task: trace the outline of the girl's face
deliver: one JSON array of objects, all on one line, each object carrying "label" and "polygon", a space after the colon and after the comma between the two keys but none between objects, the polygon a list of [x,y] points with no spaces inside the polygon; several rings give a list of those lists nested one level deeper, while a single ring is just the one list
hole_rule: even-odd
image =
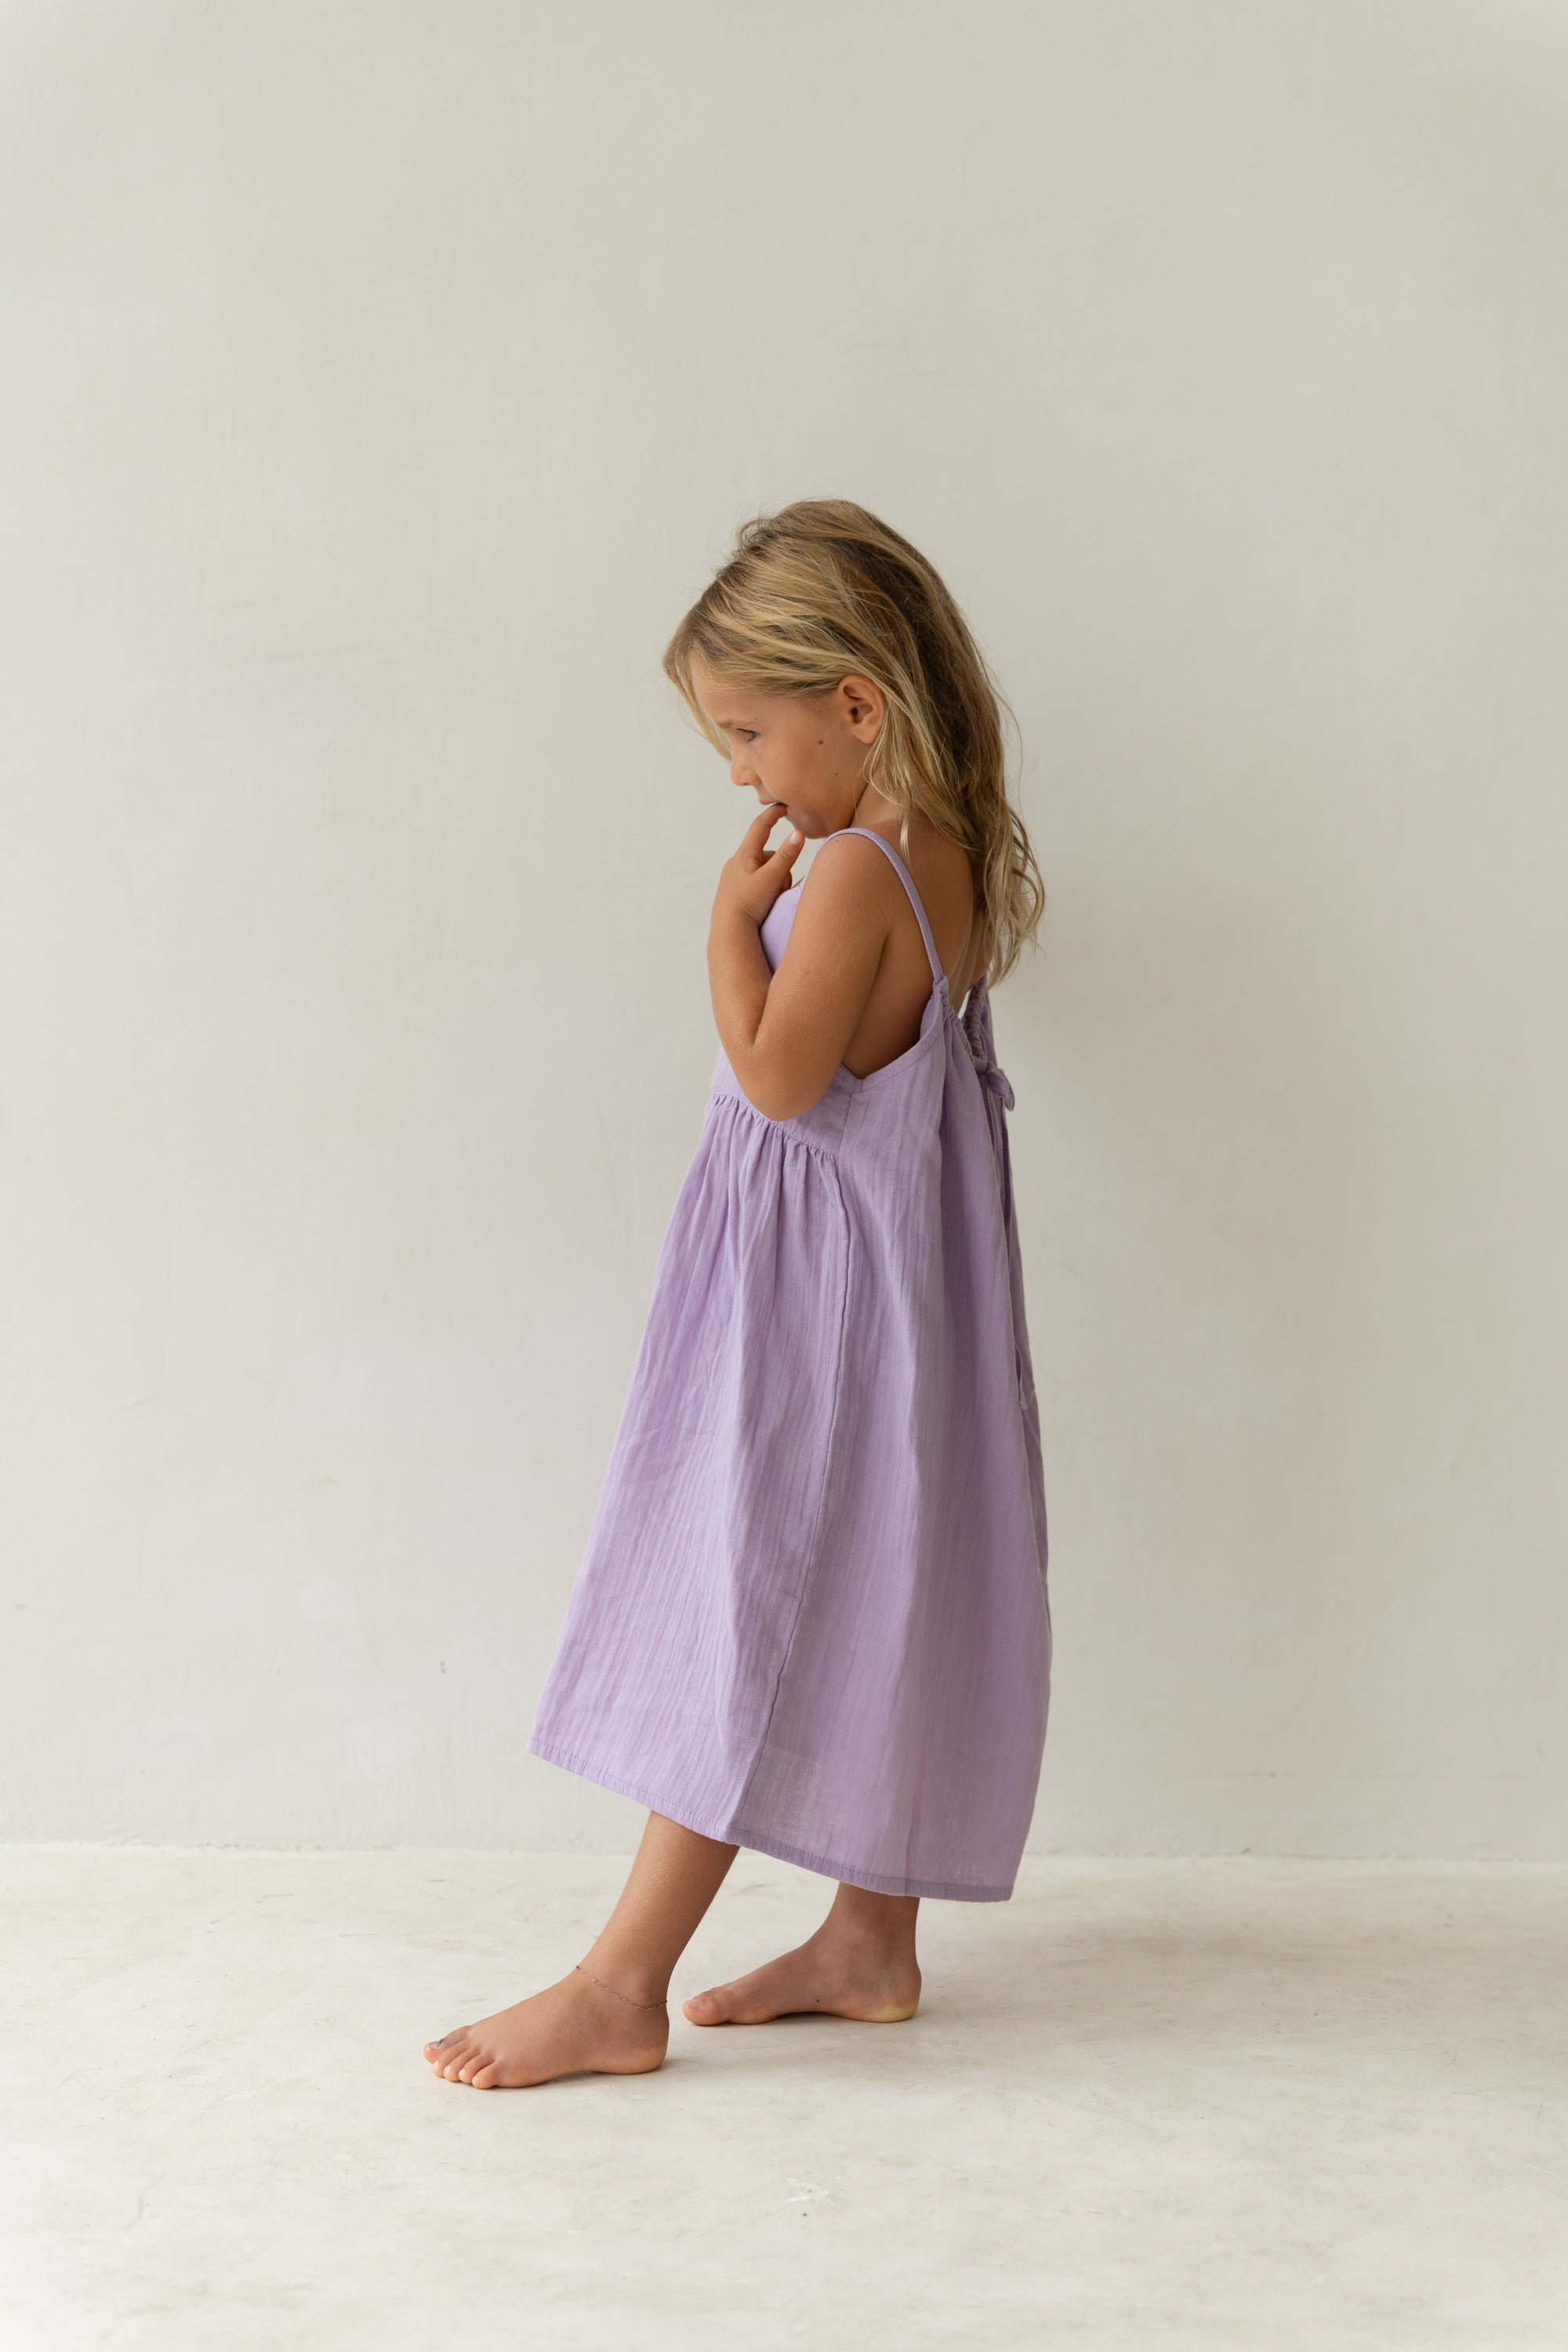
[{"label": "girl's face", "polygon": [[730,748],[731,782],[754,792],[761,805],[784,803],[782,814],[807,838],[821,838],[851,824],[866,786],[863,767],[885,717],[885,698],[873,681],[858,676],[847,676],[831,693],[816,696],[761,694],[732,685],[700,663],[693,662],[690,679],[700,705]]}]

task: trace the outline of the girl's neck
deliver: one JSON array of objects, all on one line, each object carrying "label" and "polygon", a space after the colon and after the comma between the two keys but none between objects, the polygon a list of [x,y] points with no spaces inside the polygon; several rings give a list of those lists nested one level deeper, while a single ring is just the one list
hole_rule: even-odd
[{"label": "girl's neck", "polygon": [[[868,784],[860,795],[849,822],[850,826],[881,832],[896,837],[900,826],[900,812],[875,784]],[[916,821],[915,813],[910,811],[911,833]]]}]

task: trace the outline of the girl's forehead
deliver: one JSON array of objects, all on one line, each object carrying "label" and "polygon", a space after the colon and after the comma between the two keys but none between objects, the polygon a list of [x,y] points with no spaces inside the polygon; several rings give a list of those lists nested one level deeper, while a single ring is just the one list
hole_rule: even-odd
[{"label": "girl's forehead", "polygon": [[771,699],[710,671],[695,658],[690,668],[691,684],[699,700],[712,721],[721,727],[748,723],[748,715]]}]

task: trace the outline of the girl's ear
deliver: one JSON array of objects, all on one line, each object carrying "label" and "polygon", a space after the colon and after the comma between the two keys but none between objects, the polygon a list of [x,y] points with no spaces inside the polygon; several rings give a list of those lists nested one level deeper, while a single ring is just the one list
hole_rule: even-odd
[{"label": "girl's ear", "polygon": [[875,682],[860,675],[850,675],[841,680],[837,690],[846,720],[857,739],[868,742],[874,741],[880,730],[886,712],[886,698]]}]

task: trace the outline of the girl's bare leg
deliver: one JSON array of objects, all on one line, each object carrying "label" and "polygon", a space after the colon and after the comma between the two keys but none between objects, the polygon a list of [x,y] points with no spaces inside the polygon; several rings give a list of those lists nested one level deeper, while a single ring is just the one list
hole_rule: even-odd
[{"label": "girl's bare leg", "polygon": [[696,2025],[759,2024],[786,2014],[815,2012],[877,2022],[900,2021],[912,2016],[918,2007],[921,1981],[914,1948],[919,1897],[890,1897],[841,1884],[826,1921],[805,1943],[739,1979],[696,1995],[683,2003],[683,2014]]},{"label": "girl's bare leg", "polygon": [[649,1817],[630,1875],[608,1922],[579,1967],[542,1993],[425,2045],[424,2053],[437,2074],[477,2087],[529,2086],[576,2071],[652,2072],[664,2059],[669,2026],[664,2002],[672,1969],[715,1896],[739,1849],[708,1839],[653,1812]]}]

